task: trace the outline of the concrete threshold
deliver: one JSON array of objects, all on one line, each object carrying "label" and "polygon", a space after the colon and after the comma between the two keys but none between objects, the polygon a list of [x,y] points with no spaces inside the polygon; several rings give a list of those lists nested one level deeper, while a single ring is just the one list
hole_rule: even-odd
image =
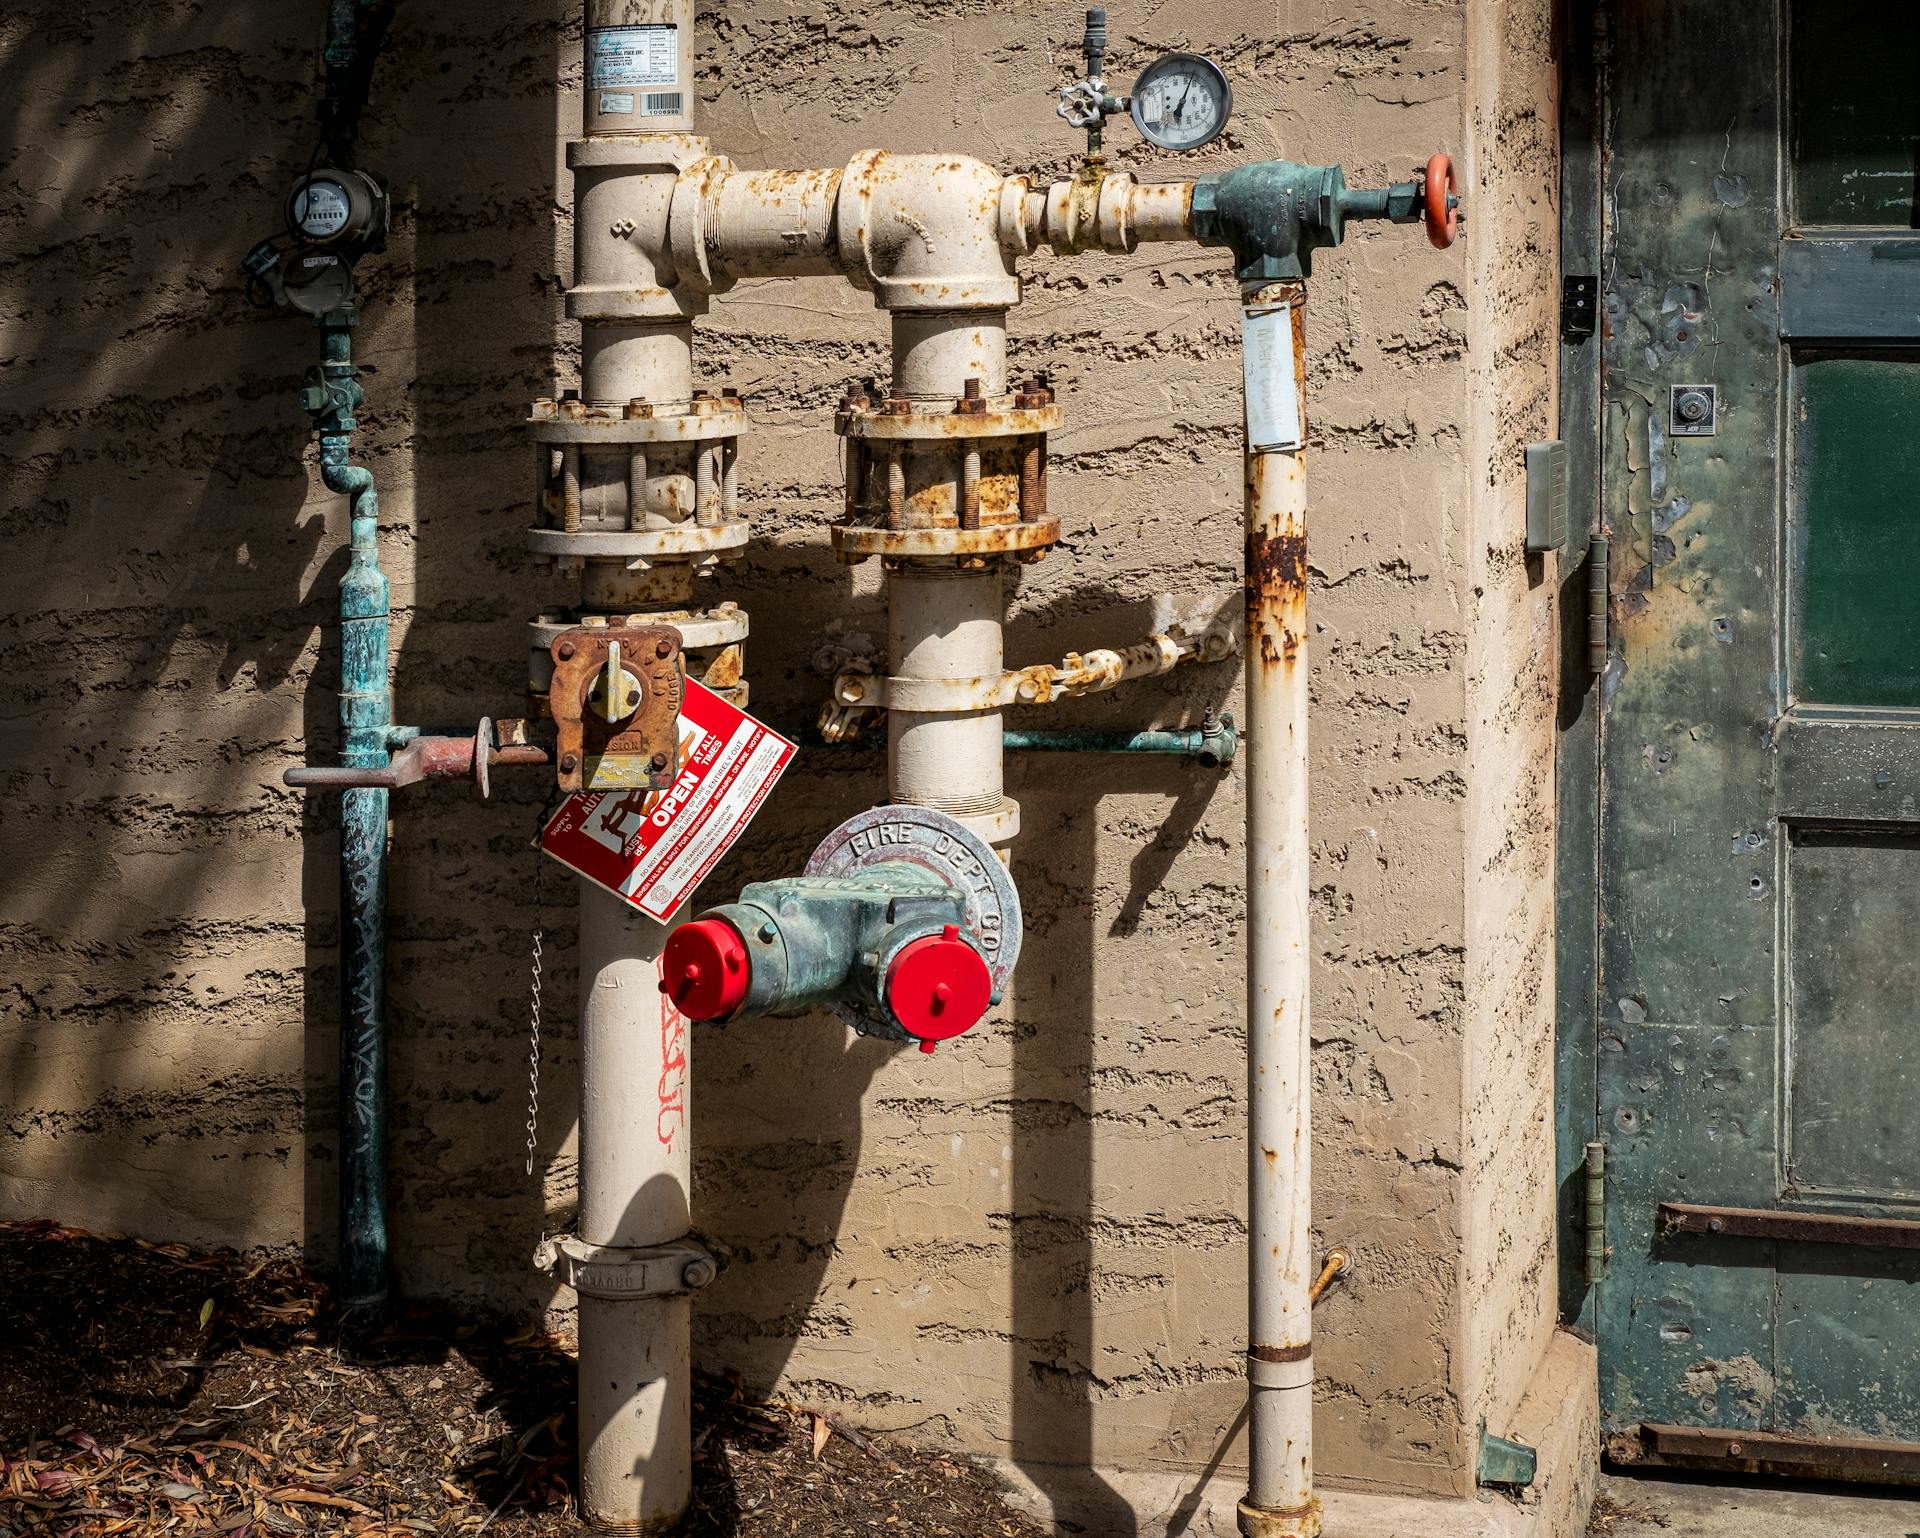
[{"label": "concrete threshold", "polygon": [[[1536,1448],[1540,1462],[1533,1486],[1513,1494],[1485,1489],[1462,1499],[1404,1496],[1323,1487],[1324,1538],[1582,1538],[1600,1476],[1595,1354],[1592,1347],[1564,1332],[1557,1332],[1511,1425],[1497,1429]],[[1032,1473],[1002,1459],[997,1463],[1013,1504],[1066,1532],[1094,1538],[1237,1538],[1236,1506],[1245,1489],[1244,1469],[1223,1468],[1200,1478],[1192,1471],[1047,1468],[1044,1490]]]}]

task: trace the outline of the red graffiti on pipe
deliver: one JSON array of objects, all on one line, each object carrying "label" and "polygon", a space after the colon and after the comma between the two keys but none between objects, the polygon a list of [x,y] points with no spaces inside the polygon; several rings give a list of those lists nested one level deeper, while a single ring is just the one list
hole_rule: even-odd
[{"label": "red graffiti on pipe", "polygon": [[672,1148],[675,1137],[686,1121],[686,1021],[671,999],[661,994],[661,1032],[662,1066],[658,1087],[657,1137],[664,1148]]}]

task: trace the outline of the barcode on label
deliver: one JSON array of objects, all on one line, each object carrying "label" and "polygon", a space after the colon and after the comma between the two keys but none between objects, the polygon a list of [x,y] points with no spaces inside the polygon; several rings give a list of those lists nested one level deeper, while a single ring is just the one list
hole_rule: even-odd
[{"label": "barcode on label", "polygon": [[684,110],[684,93],[675,91],[646,93],[642,97],[641,116],[680,116]]}]

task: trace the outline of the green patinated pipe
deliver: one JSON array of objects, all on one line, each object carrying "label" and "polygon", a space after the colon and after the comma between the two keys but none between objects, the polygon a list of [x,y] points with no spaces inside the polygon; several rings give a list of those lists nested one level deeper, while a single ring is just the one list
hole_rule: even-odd
[{"label": "green patinated pipe", "polygon": [[1211,733],[1202,728],[1137,731],[1083,728],[1039,731],[1008,729],[1003,734],[1004,747],[1011,751],[1024,751],[1170,755],[1198,758],[1210,765],[1226,766],[1232,762],[1237,746],[1237,734],[1230,720]]},{"label": "green patinated pipe", "polygon": [[[339,1237],[342,1298],[349,1307],[377,1307],[386,1296],[388,1269],[386,1168],[385,915],[388,845],[388,791],[362,788],[343,792],[341,810],[340,968],[342,1008],[339,1047]],[[340,710],[346,767],[379,769],[388,765],[392,719],[388,640],[390,612],[389,582],[379,566],[377,495],[370,470],[349,463],[356,410],[362,398],[351,356],[351,311],[322,316],[323,362],[305,400],[315,417],[323,484],[349,499],[349,566],[341,585],[342,663]]]},{"label": "green patinated pipe", "polygon": [[[1007,729],[1003,734],[1003,746],[1009,751],[1022,751],[1166,755],[1199,759],[1207,767],[1228,768],[1236,756],[1240,736],[1230,714],[1210,728],[1138,731],[1088,728],[1044,730]],[[880,748],[886,744],[883,729],[871,728],[855,739],[829,743],[813,730],[801,735],[807,747]]]}]

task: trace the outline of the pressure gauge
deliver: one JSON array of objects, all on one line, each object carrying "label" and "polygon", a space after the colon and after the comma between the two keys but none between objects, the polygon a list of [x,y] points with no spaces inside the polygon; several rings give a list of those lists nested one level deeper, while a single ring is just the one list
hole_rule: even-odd
[{"label": "pressure gauge", "polygon": [[1139,132],[1151,143],[1168,151],[1187,152],[1199,149],[1217,138],[1228,122],[1232,104],[1231,86],[1222,70],[1208,58],[1190,53],[1171,53],[1160,58],[1145,69],[1135,83],[1131,97],[1131,116]]}]

